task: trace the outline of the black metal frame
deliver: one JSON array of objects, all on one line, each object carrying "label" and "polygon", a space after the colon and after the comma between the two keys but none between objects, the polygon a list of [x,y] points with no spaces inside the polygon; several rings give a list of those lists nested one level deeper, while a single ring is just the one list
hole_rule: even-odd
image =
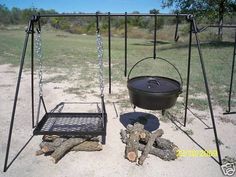
[{"label": "black metal frame", "polygon": [[229,114],[236,114],[236,111],[231,111],[231,103],[232,91],[233,87],[232,89],[233,86],[234,74],[235,61],[236,55],[236,31],[235,29],[235,34],[234,49],[232,63],[231,73],[230,86],[229,92],[228,103],[228,111],[227,109],[225,113],[223,113],[224,115]]},{"label": "black metal frame", "polygon": [[224,115],[231,114],[236,114],[236,111],[231,111],[231,100],[233,88],[231,87],[233,87],[234,73],[235,64],[236,52],[236,25],[209,25],[207,26],[206,26],[202,28],[198,29],[197,27],[196,31],[199,32],[197,33],[202,32],[209,28],[217,28],[221,27],[224,28],[228,28],[235,29],[235,35],[234,44],[234,48],[232,62],[230,78],[229,92],[228,95],[228,109],[223,113]]},{"label": "black metal frame", "polygon": [[233,89],[232,86],[233,88],[234,74],[235,61],[236,53],[236,30],[235,30],[234,45],[234,50],[232,63],[231,74],[230,80],[229,93],[228,106],[228,110],[225,110],[227,111],[223,114],[236,114],[236,111],[231,111],[231,105],[232,89]]},{"label": "black metal frame", "polygon": [[[210,92],[208,84],[208,80],[207,79],[205,66],[202,53],[201,51],[200,44],[197,33],[197,25],[195,19],[192,20],[192,25],[193,29],[189,30],[195,34],[195,36],[196,42],[199,55],[199,57],[201,65],[204,81],[206,91],[208,102],[208,104],[210,112],[213,128],[215,139],[216,146],[218,154],[219,164],[222,165],[222,160],[220,151],[219,142],[218,138],[217,131],[215,123],[214,115],[212,106]],[[185,117],[185,126],[186,124],[186,118],[188,117]],[[191,59],[190,57],[189,62]],[[188,70],[190,69],[189,67]],[[185,96],[188,97],[187,95]],[[189,98],[185,98],[187,99]]]},{"label": "black metal frame", "polygon": [[[93,117],[97,117],[101,119],[103,123],[104,122],[106,122],[102,119],[103,115],[102,113],[78,113],[64,112],[62,113],[46,113],[43,117],[42,119],[34,130],[33,134],[36,135],[61,135],[65,136],[72,135],[77,136],[88,135],[97,136],[102,135],[106,135],[106,131],[105,126],[102,125],[100,128],[102,129],[98,131],[68,131],[52,130],[48,130],[44,131],[43,128],[48,119],[48,118],[53,117],[62,118],[67,119],[69,117],[82,118]],[[104,115],[105,119],[107,118],[107,115]],[[104,141],[103,144],[105,144]]]},{"label": "black metal frame", "polygon": [[[4,167],[4,172],[6,172],[9,167],[12,163],[8,164],[8,159],[11,142],[14,121],[17,102],[21,79],[28,40],[30,33],[32,38],[31,47],[31,93],[32,115],[32,127],[35,128],[34,101],[34,80],[33,76],[34,70],[34,43],[33,45],[34,39],[34,24],[39,22],[40,18],[49,17],[85,17],[87,16],[96,17],[97,25],[98,27],[98,17],[104,17],[108,16],[108,25],[109,29],[108,34],[108,44],[109,76],[109,93],[111,93],[111,30],[110,32],[111,24],[110,26],[111,17],[120,16],[124,16],[125,18],[125,70],[124,75],[127,76],[127,37],[127,18],[130,16],[150,16],[155,18],[154,44],[154,60],[156,57],[156,29],[157,17],[176,17],[178,21],[178,18],[183,17],[190,23],[189,38],[188,64],[187,77],[187,85],[185,105],[185,113],[184,126],[186,126],[188,98],[189,92],[190,71],[191,59],[192,35],[194,32],[197,45],[197,47],[199,54],[201,65],[208,101],[214,133],[218,156],[219,160],[218,162],[221,166],[222,162],[217,134],[216,124],[215,126],[214,116],[212,108],[211,100],[206,73],[203,57],[201,52],[200,43],[198,37],[198,31],[196,23],[193,15],[189,14],[147,14],[143,13],[137,14],[133,14],[123,13],[125,14],[117,13],[116,14],[108,13],[102,14],[98,13],[78,14],[72,13],[74,14],[43,14],[33,15],[29,22],[28,28],[26,32],[25,40],[21,58],[19,72],[17,82],[15,95],[12,113],[11,119],[8,139]],[[41,102],[42,102],[46,113],[47,112],[43,97],[40,97],[38,110],[40,110]],[[103,114],[107,113],[106,112],[104,98],[102,94],[101,101],[103,110]],[[178,23],[177,21],[176,27],[175,40],[178,36]],[[36,125],[38,124],[39,114],[38,112],[36,123]],[[106,129],[107,118],[105,118],[105,128]]]},{"label": "black metal frame", "polygon": [[[18,76],[16,88],[14,100],[12,112],[10,126],[8,138],[7,144],[6,155],[5,157],[4,170],[3,170],[5,173],[8,168],[8,159],[10,147],[11,143],[12,133],[14,121],[16,108],[18,97],[20,85],[22,72],[23,70],[25,56],[28,42],[29,34],[32,33],[32,21],[34,20],[30,20],[26,32],[24,43],[24,45],[20,62],[20,66]],[[34,109],[32,106],[32,110]],[[32,86],[31,90],[33,88]],[[33,116],[32,117],[33,119]]]},{"label": "black metal frame", "polygon": [[[45,102],[43,96],[39,96],[39,101],[37,113],[36,122],[35,123],[34,94],[34,41],[35,25],[37,22],[38,26],[36,30],[40,31],[40,14],[36,15],[33,15],[29,22],[28,27],[26,31],[25,39],[20,62],[20,67],[17,82],[15,94],[13,106],[9,132],[5,159],[3,172],[4,171],[5,173],[13,162],[23,150],[33,137],[35,135],[51,134],[64,135],[62,136],[69,135],[78,135],[76,136],[85,135],[90,135],[95,136],[102,135],[102,144],[105,144],[106,140],[107,115],[105,107],[104,99],[104,95],[101,95],[101,112],[98,113],[48,113]],[[26,53],[29,37],[31,33],[31,96],[32,124],[32,128],[34,128],[33,135],[24,146],[18,153],[14,159],[8,165],[9,152],[10,150],[12,134],[15,117],[16,108],[17,104],[22,74],[23,70]],[[69,115],[77,116],[78,118],[90,116],[91,117],[96,117],[96,116],[101,118],[103,123],[101,131],[96,131],[92,132],[88,131],[74,132],[55,132],[57,131],[51,132],[52,131],[44,132],[40,131],[47,118],[51,115],[59,116],[61,114],[64,116]],[[39,123],[39,117],[42,104],[45,112],[45,114]],[[98,16],[96,13],[97,21],[97,31],[98,29]],[[109,49],[110,52],[110,46]]]}]

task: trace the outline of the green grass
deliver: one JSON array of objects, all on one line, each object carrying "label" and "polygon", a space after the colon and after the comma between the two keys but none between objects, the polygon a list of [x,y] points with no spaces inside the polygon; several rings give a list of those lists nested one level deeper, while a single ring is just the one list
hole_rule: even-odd
[{"label": "green grass", "polygon": [[44,79],[43,83],[59,83],[63,81],[64,80],[70,79],[65,75],[56,75],[58,76],[49,77],[51,78]]},{"label": "green grass", "polygon": [[[97,80],[96,82],[98,68],[97,64],[96,43],[96,37],[89,35],[80,35],[72,34],[60,31],[46,31],[42,30],[43,52],[43,62],[44,70],[50,73],[60,70],[66,70],[66,76],[52,78],[52,81],[58,81],[61,79],[69,79],[72,77],[86,81],[93,81],[97,86]],[[232,39],[226,42],[209,44],[205,43],[201,46],[210,89],[214,103],[219,105],[226,106],[227,100],[227,93],[229,86],[231,68],[233,51],[233,46]],[[20,58],[24,40],[25,33],[23,28],[16,30],[0,30],[0,64],[11,64],[15,66],[19,65]],[[159,41],[157,45],[157,55],[166,58],[178,68],[186,85],[187,62],[188,50],[187,39],[187,35],[183,35],[183,39],[177,44],[170,40],[163,41]],[[141,63],[131,72],[131,77],[142,75],[161,75],[173,78],[179,80],[179,77],[170,65],[160,60],[151,60]],[[112,37],[112,49],[111,53],[112,59],[112,81],[121,83],[125,85],[126,79],[124,76],[124,38],[118,38]],[[128,70],[140,59],[153,55],[153,42],[149,39],[132,39],[128,38]],[[192,46],[192,52],[190,90],[190,94],[193,95],[197,93],[205,93],[204,82],[198,52],[195,45]],[[104,45],[105,82],[107,83],[108,79],[108,50],[107,37],[103,37]],[[25,67],[30,68],[30,46],[28,46],[25,62]],[[200,103],[205,110],[205,101],[203,105],[201,99]],[[236,82],[234,82],[233,88],[236,88]],[[73,89],[68,92],[77,92]],[[232,96],[235,97],[235,90]],[[34,64],[38,64],[36,59]],[[236,105],[235,100],[232,104]],[[29,39],[29,45],[32,43]],[[161,34],[164,35],[162,29]]]},{"label": "green grass", "polygon": [[208,104],[207,100],[203,99],[200,99],[190,98],[189,101],[191,103],[191,107],[195,108],[195,109],[203,111],[207,109],[208,108]]}]

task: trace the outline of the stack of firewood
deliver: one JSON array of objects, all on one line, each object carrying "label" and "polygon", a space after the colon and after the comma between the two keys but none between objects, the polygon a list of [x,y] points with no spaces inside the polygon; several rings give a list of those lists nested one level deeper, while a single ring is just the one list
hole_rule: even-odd
[{"label": "stack of firewood", "polygon": [[[178,148],[175,144],[168,140],[160,137],[164,134],[163,129],[159,129],[152,133],[144,129],[144,125],[137,122],[133,125],[129,124],[126,130],[122,129],[120,133],[122,142],[126,144],[125,151],[125,158],[132,162],[138,162],[138,164],[142,165],[149,154],[155,155],[164,160],[174,160],[177,158],[177,154]],[[63,137],[55,135],[44,135],[40,144],[40,150],[36,151],[36,155],[50,155],[54,163],[57,163],[64,155],[70,151],[98,151],[102,150],[102,146],[98,137],[88,137],[84,138],[78,137]],[[138,150],[142,151],[142,155],[138,159]]]},{"label": "stack of firewood", "polygon": [[64,155],[70,151],[98,151],[102,150],[102,146],[100,142],[98,137],[88,138],[68,137],[62,137],[55,135],[44,135],[42,139],[42,141],[39,146],[40,146],[40,150],[36,151],[36,155],[42,155],[42,154],[46,155],[50,155],[52,158],[54,163],[57,163]]},{"label": "stack of firewood", "polygon": [[[149,154],[155,155],[156,156],[164,160],[171,161],[169,160],[174,160],[177,158],[177,154],[178,148],[175,144],[168,140],[160,137],[164,134],[164,132],[161,128],[152,133],[144,129],[144,125],[139,123],[140,122],[137,122],[133,125],[129,124],[126,130],[121,129],[121,138],[122,142],[126,144],[125,151],[125,158],[132,162],[138,162],[139,165],[142,165]],[[141,155],[138,159],[138,150],[143,152],[142,153]]]}]

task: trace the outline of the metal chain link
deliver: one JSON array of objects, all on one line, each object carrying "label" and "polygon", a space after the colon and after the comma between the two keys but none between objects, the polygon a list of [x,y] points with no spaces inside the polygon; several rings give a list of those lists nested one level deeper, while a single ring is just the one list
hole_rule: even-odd
[{"label": "metal chain link", "polygon": [[100,34],[98,30],[96,33],[96,37],[97,51],[98,56],[99,72],[99,78],[100,86],[101,96],[103,96],[104,88],[104,84],[103,69],[104,68],[103,65],[103,42]]},{"label": "metal chain link", "polygon": [[39,95],[40,97],[43,96],[43,78],[42,73],[43,75],[42,68],[42,42],[40,32],[37,31],[36,34],[36,41],[35,45],[37,58],[39,65],[38,75],[39,77]]}]

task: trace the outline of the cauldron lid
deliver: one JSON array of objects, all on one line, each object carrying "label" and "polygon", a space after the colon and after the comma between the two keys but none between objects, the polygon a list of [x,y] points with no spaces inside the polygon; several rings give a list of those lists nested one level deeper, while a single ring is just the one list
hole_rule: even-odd
[{"label": "cauldron lid", "polygon": [[136,90],[153,93],[179,93],[181,90],[181,86],[179,82],[173,79],[165,77],[157,76],[138,76],[140,77],[135,77],[131,79],[128,80],[128,88],[132,90]]}]

